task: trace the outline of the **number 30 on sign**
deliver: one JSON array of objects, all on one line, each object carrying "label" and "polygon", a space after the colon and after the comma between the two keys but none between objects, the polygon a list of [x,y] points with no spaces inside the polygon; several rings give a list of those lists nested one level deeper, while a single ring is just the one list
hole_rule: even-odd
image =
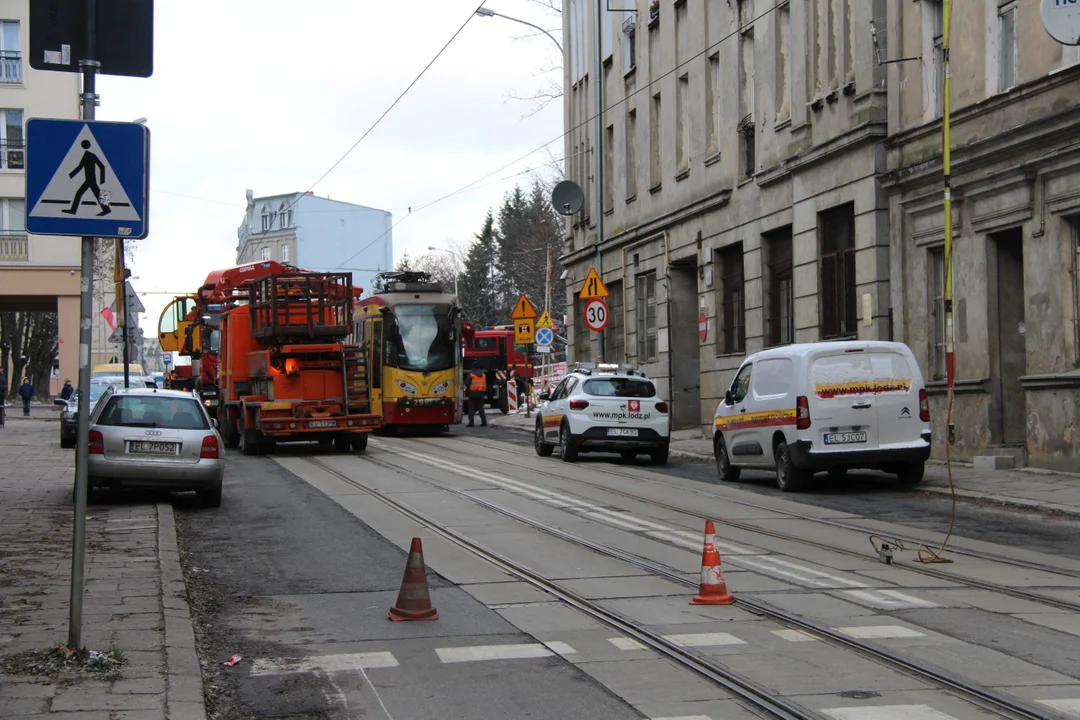
[{"label": "number 30 on sign", "polygon": [[597,332],[604,330],[608,322],[608,309],[606,303],[601,299],[595,298],[588,301],[584,308],[584,318],[586,326],[592,331]]}]

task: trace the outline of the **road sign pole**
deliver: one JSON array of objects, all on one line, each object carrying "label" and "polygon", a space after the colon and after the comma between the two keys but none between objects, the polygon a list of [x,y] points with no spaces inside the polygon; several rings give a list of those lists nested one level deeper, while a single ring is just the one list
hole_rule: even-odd
[{"label": "road sign pole", "polygon": [[130,359],[129,310],[126,291],[127,287],[124,240],[116,239],[121,274],[120,297],[120,304],[123,309],[123,324],[122,329],[124,380],[125,389],[130,388]]},{"label": "road sign pole", "polygon": [[[80,649],[84,583],[85,539],[88,475],[88,437],[90,406],[89,400],[91,371],[90,364],[92,341],[93,279],[95,242],[94,237],[84,236],[81,243],[81,278],[79,370],[79,385],[75,483],[74,488],[74,512],[68,648],[75,650]],[[85,0],[86,22],[86,58],[79,61],[83,77],[82,107],[84,120],[94,120],[97,100],[96,87],[96,75],[99,65],[96,59],[96,0]]]},{"label": "road sign pole", "polygon": [[[604,59],[602,51],[603,41],[603,14],[605,10],[605,0],[596,0],[596,9],[594,33],[594,50],[595,65],[594,82],[596,101],[596,117],[594,146],[595,154],[595,185],[594,190],[596,222],[596,268],[601,277],[603,272],[601,245],[603,240],[604,222],[604,115],[603,63]],[[601,363],[604,359],[604,331],[598,332],[598,357]]]}]

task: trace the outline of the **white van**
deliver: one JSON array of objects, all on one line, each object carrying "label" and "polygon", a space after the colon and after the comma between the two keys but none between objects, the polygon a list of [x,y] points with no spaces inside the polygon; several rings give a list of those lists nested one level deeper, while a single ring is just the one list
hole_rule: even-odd
[{"label": "white van", "polygon": [[741,468],[775,469],[780,490],[797,491],[808,486],[815,471],[825,471],[840,477],[850,468],[876,469],[896,474],[904,485],[919,484],[931,451],[931,428],[925,384],[911,350],[903,343],[872,341],[848,341],[789,345],[759,352],[745,359],[714,415],[714,451],[720,481],[737,481]]}]

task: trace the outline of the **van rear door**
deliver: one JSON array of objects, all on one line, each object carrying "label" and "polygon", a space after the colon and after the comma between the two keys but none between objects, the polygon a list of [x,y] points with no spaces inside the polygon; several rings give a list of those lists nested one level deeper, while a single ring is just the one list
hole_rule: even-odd
[{"label": "van rear door", "polygon": [[879,445],[878,414],[874,386],[873,366],[869,352],[861,348],[850,348],[826,352],[811,357],[809,371],[810,389],[809,406],[814,450],[835,452],[876,449]]},{"label": "van rear door", "polygon": [[884,348],[875,348],[869,352],[875,381],[879,436],[879,446],[883,449],[905,447],[923,444],[922,433],[929,429],[929,425],[920,420],[919,391],[922,387],[921,377],[913,358],[900,351]]}]

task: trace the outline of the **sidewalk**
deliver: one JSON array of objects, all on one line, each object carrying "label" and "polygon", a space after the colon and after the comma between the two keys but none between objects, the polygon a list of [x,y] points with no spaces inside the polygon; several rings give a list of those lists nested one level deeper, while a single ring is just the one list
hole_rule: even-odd
[{"label": "sidewalk", "polygon": [[201,675],[179,562],[172,505],[137,499],[124,505],[92,504],[87,511],[86,563],[82,642],[85,649],[104,653],[106,657],[87,663],[65,664],[57,648],[67,642],[71,569],[73,452],[59,449],[58,424],[35,418],[49,416],[46,411],[24,420],[20,412],[0,432],[0,717],[110,720],[205,720]]},{"label": "sidewalk", "polygon": [[[957,497],[1021,508],[1080,516],[1080,475],[1057,473],[1036,468],[987,471],[975,470],[971,464],[954,462],[952,468],[953,480]],[[711,440],[702,436],[698,430],[677,431],[672,434],[671,454],[682,458],[710,463],[714,461]],[[932,461],[927,465],[924,482],[918,488],[922,491],[950,495],[947,467],[943,462]],[[530,419],[522,412],[516,415],[494,415],[491,424],[495,426],[530,432],[535,428],[535,415]]]}]

